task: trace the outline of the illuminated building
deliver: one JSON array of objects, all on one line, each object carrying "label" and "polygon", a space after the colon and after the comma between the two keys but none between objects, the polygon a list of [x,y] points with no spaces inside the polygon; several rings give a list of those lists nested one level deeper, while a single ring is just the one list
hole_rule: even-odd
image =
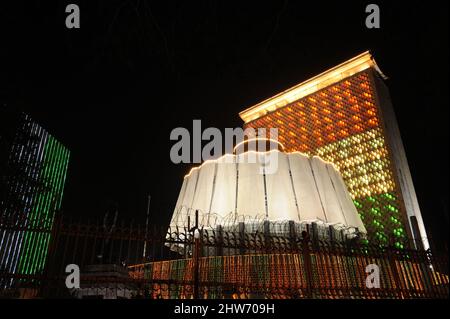
[{"label": "illuminated building", "polygon": [[[310,157],[298,152],[288,153],[282,152],[283,145],[273,140],[265,152],[255,151],[258,143],[268,143],[268,139],[249,139],[235,147],[235,154],[227,154],[215,160],[210,160],[193,169],[184,179],[174,212],[170,226],[185,229],[194,224],[194,219],[198,218],[198,227],[205,229],[215,229],[220,226],[225,230],[235,229],[239,222],[246,232],[264,231],[264,223],[271,222],[278,223],[293,222],[299,234],[306,229],[306,225],[320,225],[323,230],[332,227],[352,238],[356,232],[364,234],[366,231],[340,174],[333,164],[324,161],[316,156]],[[276,229],[269,233],[281,234]],[[252,141],[255,148],[249,148]],[[197,210],[198,217],[194,216]]]},{"label": "illuminated building", "polygon": [[[1,191],[0,196],[0,247],[0,269],[12,274],[31,275],[39,273],[43,270],[47,255],[50,238],[50,234],[56,212],[60,210],[70,151],[59,142],[26,114],[5,107],[0,110],[0,140],[2,152],[0,162]],[[2,286],[12,285],[11,281],[1,283]]]},{"label": "illuminated building", "polygon": [[[439,263],[421,249],[405,249],[411,237],[416,245],[429,249],[425,231],[401,139],[387,89],[382,80],[384,76],[370,54],[366,52],[340,65],[239,113],[247,128],[277,128],[278,142],[271,141],[271,136],[258,136],[256,140],[270,141],[279,146],[257,154],[255,162],[246,160],[253,150],[235,146],[235,153],[205,162],[185,176],[166,238],[166,245],[184,255],[184,259],[151,261],[128,266],[131,278],[148,282],[152,294],[148,298],[343,298],[394,299],[415,298],[446,298],[448,294],[448,276],[434,270]],[[314,226],[325,219],[328,212],[332,218],[321,225],[330,226],[336,223],[348,228],[357,227],[367,234],[369,240],[318,240],[305,224]],[[368,266],[377,266],[380,276],[379,289],[372,289],[367,280]],[[278,168],[272,175],[265,173],[266,156],[277,154]],[[266,227],[266,222],[289,221],[287,236],[276,228]],[[254,135],[242,144],[251,143]],[[241,163],[238,159],[239,155],[245,157]],[[327,169],[317,169],[319,164]]]},{"label": "illuminated building", "polygon": [[413,238],[416,245],[423,245],[425,249],[429,247],[426,234],[401,138],[389,96],[388,90],[383,81],[386,78],[369,52],[365,52],[343,63],[243,111],[239,115],[245,121],[244,127],[261,128],[278,128],[278,138],[288,152],[298,151],[313,156],[319,156],[325,160],[333,163],[340,171],[371,239],[382,244],[393,244],[398,248],[404,247],[409,238]]}]

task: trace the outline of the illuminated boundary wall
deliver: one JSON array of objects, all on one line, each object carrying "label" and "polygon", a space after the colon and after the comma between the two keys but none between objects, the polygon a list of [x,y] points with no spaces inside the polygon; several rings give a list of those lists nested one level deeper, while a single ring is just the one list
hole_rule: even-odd
[{"label": "illuminated boundary wall", "polygon": [[311,156],[319,156],[325,160],[333,163],[341,173],[367,231],[370,239],[381,244],[391,244],[398,248],[406,247],[409,239],[413,238],[415,246],[427,249],[429,246],[403,146],[387,88],[381,78],[385,78],[368,51],[317,76],[260,103],[240,113],[246,128],[278,128],[278,138],[288,152],[298,151]]},{"label": "illuminated boundary wall", "polygon": [[[385,257],[353,256],[334,254],[325,251],[321,253],[313,253],[309,255],[310,267],[305,264],[304,254],[263,254],[203,257],[199,259],[199,281],[202,288],[199,294],[200,298],[344,298],[432,298],[448,296],[448,277],[433,271],[429,266],[419,261],[405,260],[395,260]],[[147,281],[153,290],[152,298],[177,299],[192,298],[192,287],[194,268],[193,258],[154,262],[129,267],[130,276],[134,279]],[[380,289],[367,289],[366,284],[366,267],[369,263],[379,265],[380,275]]]}]

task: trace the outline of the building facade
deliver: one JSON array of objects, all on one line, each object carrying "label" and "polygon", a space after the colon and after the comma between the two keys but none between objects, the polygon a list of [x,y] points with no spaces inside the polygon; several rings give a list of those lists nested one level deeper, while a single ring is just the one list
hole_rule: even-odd
[{"label": "building facade", "polygon": [[260,103],[245,110],[239,114],[245,123],[245,128],[278,128],[278,140],[285,146],[287,152],[297,151],[312,156],[319,156],[325,160],[333,163],[340,171],[371,239],[384,244],[391,244],[399,248],[404,247],[412,238],[414,245],[429,248],[427,237],[397,123],[387,88],[383,81],[386,77],[381,71],[370,53],[365,52],[345,62]]},{"label": "building facade", "polygon": [[[37,274],[43,270],[47,255],[53,222],[56,212],[60,209],[70,154],[69,150],[37,123],[27,115],[2,105],[0,109],[0,146],[2,151],[0,155],[0,182],[1,186],[0,199],[0,269],[12,274],[29,275]],[[0,283],[3,287],[14,285],[14,280]]]},{"label": "building facade", "polygon": [[[366,231],[341,175],[333,164],[324,161],[318,156],[310,157],[298,152],[286,153],[282,150],[283,146],[280,142],[277,148],[265,151],[255,151],[257,144],[269,144],[267,139],[246,140],[246,144],[255,144],[253,149],[236,146],[234,154],[227,154],[215,160],[209,160],[192,170],[184,179],[170,225],[172,228],[187,229],[197,221],[199,227],[205,229],[222,229],[226,231],[237,229],[247,232],[266,232],[279,236],[286,234],[284,225],[292,224],[298,234],[307,229],[307,225],[315,225],[329,233],[330,227],[348,237],[359,235],[365,235]],[[273,225],[272,230],[266,226],[268,223]]]}]

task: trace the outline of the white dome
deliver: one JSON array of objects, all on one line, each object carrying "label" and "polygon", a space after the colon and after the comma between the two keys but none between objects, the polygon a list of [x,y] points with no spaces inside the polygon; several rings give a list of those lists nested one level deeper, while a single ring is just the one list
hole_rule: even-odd
[{"label": "white dome", "polygon": [[[242,221],[250,223],[265,220],[277,222],[282,221],[292,221],[299,223],[321,222],[325,224],[356,228],[363,233],[367,232],[359,216],[340,174],[333,164],[324,161],[318,157],[309,157],[298,152],[288,153],[273,150],[265,153],[251,151],[236,155],[227,154],[216,160],[207,161],[200,166],[192,170],[184,179],[170,225],[177,227],[187,227],[190,215],[190,227],[195,224],[195,210],[199,211],[199,227],[214,228],[219,225],[227,226]],[[277,168],[272,172],[269,165],[264,165],[268,159],[271,164],[277,162]]]}]

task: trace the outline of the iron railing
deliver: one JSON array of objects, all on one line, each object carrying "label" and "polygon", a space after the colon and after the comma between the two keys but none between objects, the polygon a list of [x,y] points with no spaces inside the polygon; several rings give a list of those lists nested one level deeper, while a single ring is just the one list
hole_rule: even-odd
[{"label": "iron railing", "polygon": [[[99,223],[86,223],[74,222],[60,218],[54,222],[51,232],[44,228],[16,226],[3,221],[0,225],[0,231],[35,232],[49,232],[51,236],[44,268],[22,273],[0,270],[0,297],[7,298],[229,298],[338,298],[361,299],[448,298],[448,253],[419,250],[409,247],[400,250],[392,246],[375,243],[365,244],[356,240],[318,240],[308,227],[300,234],[293,230],[279,234],[255,232],[245,232],[243,227],[238,231],[225,231],[221,229],[170,229],[145,228],[141,225],[120,223],[112,228]],[[80,270],[80,289],[66,287],[66,266],[76,264]],[[369,271],[378,270],[379,282]],[[3,245],[2,250],[3,255],[7,247]]]}]

